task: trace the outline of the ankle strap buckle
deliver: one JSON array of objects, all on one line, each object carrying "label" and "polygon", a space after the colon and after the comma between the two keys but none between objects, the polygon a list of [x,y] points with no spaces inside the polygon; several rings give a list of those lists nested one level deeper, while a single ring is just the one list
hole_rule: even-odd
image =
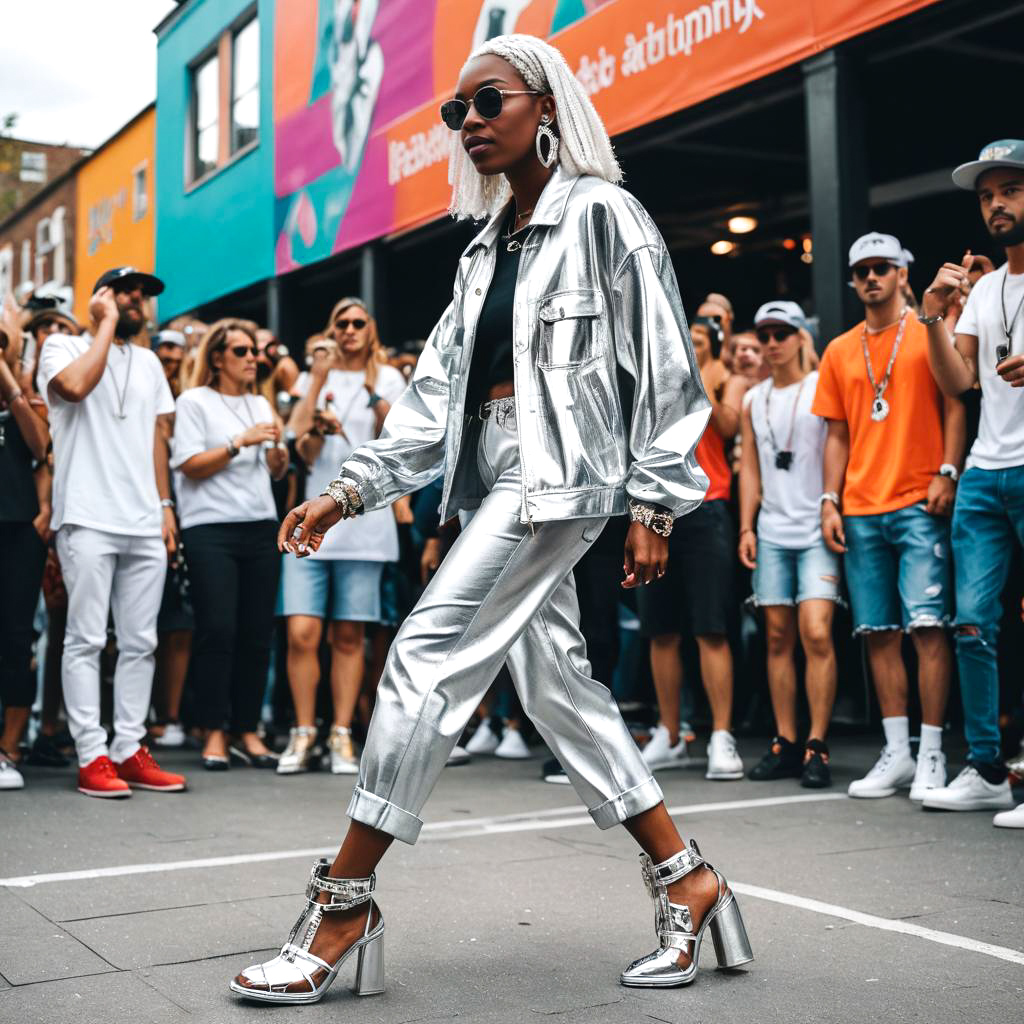
[{"label": "ankle strap buckle", "polygon": [[[324,911],[352,909],[372,899],[376,878],[375,873],[367,878],[339,879],[327,877],[326,873],[329,868],[329,862],[324,858],[315,863],[308,883],[306,897],[308,902]],[[326,903],[318,903],[315,898],[318,893],[328,894],[331,899]]]},{"label": "ankle strap buckle", "polygon": [[680,879],[705,863],[695,842],[691,840],[690,846],[657,865],[645,852],[640,855],[642,870],[645,886],[652,899],[657,899],[658,895],[668,885]]}]

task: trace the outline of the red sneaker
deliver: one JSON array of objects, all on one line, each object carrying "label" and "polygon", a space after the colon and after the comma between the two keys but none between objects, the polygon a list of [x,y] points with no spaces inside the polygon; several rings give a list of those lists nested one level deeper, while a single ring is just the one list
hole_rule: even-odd
[{"label": "red sneaker", "polygon": [[85,795],[106,798],[120,798],[132,796],[128,784],[120,778],[108,755],[101,755],[85,766],[79,768],[78,779],[78,790]]},{"label": "red sneaker", "polygon": [[119,778],[133,788],[167,792],[183,791],[186,787],[186,780],[184,776],[162,770],[145,746],[141,746],[134,755],[116,765],[116,771]]}]

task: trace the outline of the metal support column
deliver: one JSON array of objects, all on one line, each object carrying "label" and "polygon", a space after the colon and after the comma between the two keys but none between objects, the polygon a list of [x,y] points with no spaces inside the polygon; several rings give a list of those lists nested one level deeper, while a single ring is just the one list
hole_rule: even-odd
[{"label": "metal support column", "polygon": [[266,298],[267,312],[267,326],[278,338],[282,339],[282,326],[283,312],[281,279],[277,277],[270,277],[267,282],[267,294]]},{"label": "metal support column", "polygon": [[820,341],[823,345],[861,318],[861,308],[847,283],[850,278],[847,256],[850,244],[868,229],[868,194],[866,164],[866,145],[859,78],[847,55],[832,49],[803,62],[807,135],[809,200],[813,253],[812,278],[815,308],[820,321]]},{"label": "metal support column", "polygon": [[387,315],[384,266],[385,254],[382,243],[378,242],[367,243],[361,250],[360,282],[362,298],[369,304],[371,313],[376,319],[380,336],[387,339]]}]

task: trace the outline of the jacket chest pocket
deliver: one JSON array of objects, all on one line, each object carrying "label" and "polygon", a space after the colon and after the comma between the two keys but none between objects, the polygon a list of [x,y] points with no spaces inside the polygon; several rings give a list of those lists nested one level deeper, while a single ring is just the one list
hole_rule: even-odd
[{"label": "jacket chest pocket", "polygon": [[604,304],[601,292],[592,290],[567,290],[549,294],[542,299],[539,309],[540,333],[537,355],[537,365],[547,368],[578,365],[601,352],[601,326]]}]

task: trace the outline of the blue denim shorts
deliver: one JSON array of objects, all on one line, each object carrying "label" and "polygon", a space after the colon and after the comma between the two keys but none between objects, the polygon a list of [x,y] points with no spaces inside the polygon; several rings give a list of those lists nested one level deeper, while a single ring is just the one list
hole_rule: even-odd
[{"label": "blue denim shorts", "polygon": [[757,547],[757,565],[753,575],[753,603],[757,606],[794,606],[813,598],[840,602],[840,567],[839,556],[829,550],[822,540],[810,547],[797,549],[784,547],[759,539]]},{"label": "blue denim shorts", "polygon": [[381,622],[381,576],[384,564],[378,561],[299,559],[292,555],[284,555],[276,614],[280,616],[305,615],[334,621]]},{"label": "blue denim shorts", "polygon": [[847,548],[845,566],[853,610],[854,635],[875,631],[943,626],[948,625],[952,611],[949,519],[930,515],[922,502],[905,508],[881,514],[844,517]]}]

